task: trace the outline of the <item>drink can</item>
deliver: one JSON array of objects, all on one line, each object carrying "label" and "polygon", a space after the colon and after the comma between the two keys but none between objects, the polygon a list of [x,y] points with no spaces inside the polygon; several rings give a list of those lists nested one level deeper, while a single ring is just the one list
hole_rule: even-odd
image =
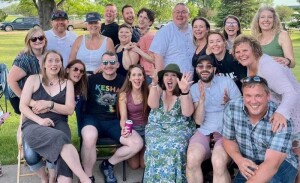
[{"label": "drink can", "polygon": [[133,124],[132,120],[126,120],[125,124],[125,128],[130,132],[128,133],[132,133]]}]

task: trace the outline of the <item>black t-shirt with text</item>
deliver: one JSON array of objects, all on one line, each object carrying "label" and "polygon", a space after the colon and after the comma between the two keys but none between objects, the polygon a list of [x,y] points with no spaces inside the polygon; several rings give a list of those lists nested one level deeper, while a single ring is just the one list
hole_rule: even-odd
[{"label": "black t-shirt with text", "polygon": [[88,89],[88,98],[86,104],[86,113],[88,114],[92,114],[96,115],[105,121],[118,119],[117,118],[116,108],[117,98],[117,93],[122,86],[124,82],[124,77],[120,75],[116,75],[118,76],[113,80],[107,80],[103,77],[102,73],[100,73],[89,76],[88,81],[89,86]]}]

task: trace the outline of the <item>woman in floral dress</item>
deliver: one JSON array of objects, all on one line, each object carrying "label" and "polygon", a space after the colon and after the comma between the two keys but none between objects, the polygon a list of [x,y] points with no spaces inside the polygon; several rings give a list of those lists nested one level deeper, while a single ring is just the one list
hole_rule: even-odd
[{"label": "woman in floral dress", "polygon": [[168,64],[164,70],[158,72],[158,76],[153,76],[148,99],[148,104],[151,108],[145,133],[146,142],[145,163],[146,167],[145,171],[144,182],[175,182],[179,183],[183,182],[187,182],[185,174],[186,164],[186,153],[189,139],[193,132],[194,128],[191,116],[194,112],[194,108],[189,90],[190,88],[192,73],[184,74],[180,73],[179,65],[173,64]]}]

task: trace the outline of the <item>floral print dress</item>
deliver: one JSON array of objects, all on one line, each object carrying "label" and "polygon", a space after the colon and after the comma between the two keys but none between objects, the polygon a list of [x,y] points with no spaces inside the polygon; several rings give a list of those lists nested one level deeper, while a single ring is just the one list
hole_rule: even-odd
[{"label": "floral print dress", "polygon": [[160,99],[159,108],[151,110],[145,130],[146,146],[145,157],[144,155],[146,168],[145,167],[144,182],[147,183],[167,182],[169,183],[174,182],[178,183],[187,182],[185,173],[186,165],[186,158],[187,152],[188,142],[193,133],[195,129],[194,123],[191,117],[186,117],[181,114],[181,107],[179,98],[177,98],[175,103],[173,107],[170,111],[165,111],[163,104],[162,99]]}]

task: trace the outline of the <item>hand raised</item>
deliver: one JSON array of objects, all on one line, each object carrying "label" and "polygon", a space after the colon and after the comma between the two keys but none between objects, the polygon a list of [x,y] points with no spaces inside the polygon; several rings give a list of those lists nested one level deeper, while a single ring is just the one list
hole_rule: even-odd
[{"label": "hand raised", "polygon": [[192,80],[191,82],[192,74],[191,72],[187,72],[189,73],[184,73],[181,78],[181,79],[180,81],[178,77],[177,80],[177,82],[180,89],[182,93],[186,93],[189,92],[190,86],[193,82]]}]

